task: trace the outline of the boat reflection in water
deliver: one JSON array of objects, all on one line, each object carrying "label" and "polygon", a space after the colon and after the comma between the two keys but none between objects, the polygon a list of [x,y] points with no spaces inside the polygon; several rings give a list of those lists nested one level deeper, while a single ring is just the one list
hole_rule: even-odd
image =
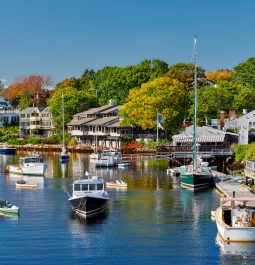
[{"label": "boat reflection in water", "polygon": [[[225,242],[218,233],[216,237],[216,244],[220,247],[221,251],[222,258],[225,260],[226,264],[236,264],[234,262],[235,257],[240,256],[250,256],[255,257],[255,243],[253,242],[248,242],[244,243],[238,242]],[[231,259],[233,259],[233,263],[226,263],[228,262],[226,261],[230,262]]]}]

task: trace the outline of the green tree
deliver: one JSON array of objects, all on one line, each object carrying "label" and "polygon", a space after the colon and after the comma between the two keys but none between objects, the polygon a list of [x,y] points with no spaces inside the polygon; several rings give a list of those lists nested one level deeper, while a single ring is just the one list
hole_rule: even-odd
[{"label": "green tree", "polygon": [[52,113],[53,121],[55,122],[56,126],[58,129],[62,128],[62,92],[64,96],[64,104],[65,114],[64,121],[65,119],[65,124],[69,122],[72,118],[74,114],[81,112],[91,107],[96,105],[97,103],[95,96],[85,91],[70,87],[65,87],[61,90],[62,89],[55,90],[48,102],[49,107],[49,111]]},{"label": "green tree", "polygon": [[96,85],[95,89],[97,92],[98,99],[100,104],[106,104],[110,99],[114,99],[115,103],[118,104],[122,103],[128,95],[130,89],[138,87],[152,79],[164,74],[168,69],[167,65],[165,62],[158,60],[143,60],[140,64],[132,66],[122,67],[106,67],[96,72],[94,76],[95,85]]},{"label": "green tree", "polygon": [[234,69],[233,77],[236,82],[240,83],[245,86],[249,86],[255,88],[255,57],[250,57],[252,58],[249,58],[244,62],[237,65]]},{"label": "green tree", "polygon": [[31,95],[29,93],[25,92],[21,95],[18,106],[19,110],[23,110],[29,107],[31,102]]}]

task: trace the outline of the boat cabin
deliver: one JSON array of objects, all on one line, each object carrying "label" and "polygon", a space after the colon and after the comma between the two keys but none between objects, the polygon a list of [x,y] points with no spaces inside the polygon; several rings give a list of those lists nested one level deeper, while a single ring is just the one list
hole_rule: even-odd
[{"label": "boat cabin", "polygon": [[73,183],[73,195],[76,196],[80,196],[85,193],[89,193],[96,192],[100,191],[100,192],[104,191],[104,183],[103,179],[99,179],[97,176],[93,176],[89,179],[86,179],[78,180]]},{"label": "boat cabin", "polygon": [[26,157],[20,158],[19,163],[21,164],[36,163],[43,163],[43,157],[39,156],[32,156],[30,157]]},{"label": "boat cabin", "polygon": [[221,202],[220,213],[220,217],[225,224],[230,227],[255,227],[255,199],[245,198],[247,199],[234,198],[230,198],[232,199],[227,199]]}]

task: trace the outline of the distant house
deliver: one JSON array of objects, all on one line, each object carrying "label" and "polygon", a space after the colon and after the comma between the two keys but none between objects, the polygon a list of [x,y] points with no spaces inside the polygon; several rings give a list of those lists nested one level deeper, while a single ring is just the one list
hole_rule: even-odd
[{"label": "distant house", "polygon": [[83,112],[74,115],[72,120],[67,124],[69,133],[76,138],[79,143],[88,145],[101,146],[107,147],[120,148],[122,144],[122,136],[132,136],[133,130],[132,126],[120,126],[120,118],[118,115],[121,106],[114,105],[113,101],[110,101],[109,105],[102,106],[97,108],[93,108]]},{"label": "distant house", "polygon": [[19,111],[10,105],[10,103],[1,97],[0,98],[0,127],[4,127],[2,126],[6,124],[10,125],[15,124],[19,122]]},{"label": "distant house", "polygon": [[239,135],[238,139],[238,143],[241,144],[247,144],[252,142],[255,141],[255,110],[252,111],[248,113],[247,114],[245,109],[244,112],[243,110],[244,115],[238,118],[235,117],[235,118],[229,121],[224,124],[224,131],[233,130],[237,131],[238,135]]},{"label": "distant house", "polygon": [[20,129],[20,134],[27,136],[36,135],[45,136],[47,137],[52,135],[53,127],[52,116],[49,112],[48,110],[49,108],[48,107],[40,111],[38,107],[30,107],[20,112],[20,121],[19,125]]}]

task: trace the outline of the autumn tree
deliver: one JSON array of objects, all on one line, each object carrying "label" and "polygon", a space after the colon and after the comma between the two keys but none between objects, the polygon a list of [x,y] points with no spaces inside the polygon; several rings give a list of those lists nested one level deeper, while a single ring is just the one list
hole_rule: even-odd
[{"label": "autumn tree", "polygon": [[157,125],[157,121],[156,117],[157,113],[157,109],[161,113],[162,117],[166,122],[165,124],[165,128],[171,131],[173,131],[178,128],[179,124],[183,122],[183,112],[182,112],[184,101],[185,91],[183,83],[177,81],[168,77],[161,77],[144,84],[142,84],[140,88],[130,90],[129,94],[127,98],[120,111],[120,115],[123,117],[122,124],[129,125],[137,125],[145,129],[155,129]]},{"label": "autumn tree", "polygon": [[213,71],[205,73],[205,75],[206,79],[211,81],[217,84],[222,81],[231,81],[232,77],[232,71],[228,69],[220,69],[216,71]]},{"label": "autumn tree", "polygon": [[48,88],[51,83],[51,79],[50,77],[46,77],[39,75],[29,75],[31,76],[23,77],[19,78],[15,80],[15,82],[6,89],[5,95],[6,99],[10,101],[13,106],[18,106],[19,102],[19,101],[24,93],[28,93],[26,94],[30,96],[30,99],[29,106],[36,105],[41,105],[45,106],[46,104],[46,99],[49,95],[50,94],[48,90]]}]

